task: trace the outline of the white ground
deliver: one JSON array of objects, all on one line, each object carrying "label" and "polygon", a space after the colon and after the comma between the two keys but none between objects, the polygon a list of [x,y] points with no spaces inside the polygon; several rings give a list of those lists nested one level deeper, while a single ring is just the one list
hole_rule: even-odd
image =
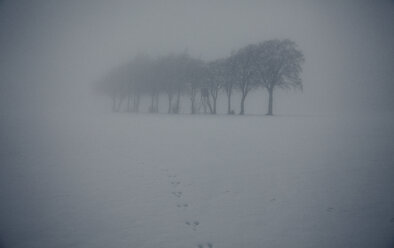
[{"label": "white ground", "polygon": [[113,113],[94,117],[66,118],[37,120],[26,123],[23,118],[15,118],[2,126],[2,161],[0,179],[0,238],[4,247],[32,248],[79,247],[185,248],[190,247],[244,248],[320,247],[350,248],[392,247],[394,243],[394,122],[393,116],[379,115],[358,117],[340,116],[278,116],[271,118],[263,116],[219,116],[161,115]]}]

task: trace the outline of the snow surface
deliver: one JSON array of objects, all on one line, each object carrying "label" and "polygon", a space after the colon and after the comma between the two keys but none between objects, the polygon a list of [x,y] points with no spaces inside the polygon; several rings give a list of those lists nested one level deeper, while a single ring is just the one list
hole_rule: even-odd
[{"label": "snow surface", "polygon": [[27,122],[21,116],[3,123],[1,135],[1,148],[2,164],[0,170],[0,247],[42,248],[65,247],[129,247],[154,248],[221,247],[225,248],[340,247],[394,247],[394,115],[368,115],[359,117],[339,116],[224,116],[144,114],[109,113],[96,116],[82,116],[76,119],[65,116]]}]

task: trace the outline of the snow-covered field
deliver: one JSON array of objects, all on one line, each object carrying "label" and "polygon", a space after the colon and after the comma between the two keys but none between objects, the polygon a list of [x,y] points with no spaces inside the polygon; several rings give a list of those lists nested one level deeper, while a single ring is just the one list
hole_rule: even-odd
[{"label": "snow-covered field", "polygon": [[284,248],[290,247],[349,248],[394,247],[394,115],[336,116],[221,116],[145,114],[107,113],[92,117],[69,118],[63,117],[27,122],[21,117],[3,123],[1,132],[2,160],[0,171],[0,247],[11,248],[95,247],[170,248],[204,247],[231,248]]}]

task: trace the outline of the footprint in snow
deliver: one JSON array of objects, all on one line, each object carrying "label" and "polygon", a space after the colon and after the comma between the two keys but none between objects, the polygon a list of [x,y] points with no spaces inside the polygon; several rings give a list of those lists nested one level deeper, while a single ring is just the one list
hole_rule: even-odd
[{"label": "footprint in snow", "polygon": [[174,186],[177,186],[181,183],[178,181],[174,181],[170,183]]},{"label": "footprint in snow", "polygon": [[198,248],[205,248],[205,247],[209,248],[213,248],[213,247],[212,243],[209,243],[209,242],[205,244],[198,244]]},{"label": "footprint in snow", "polygon": [[172,194],[179,198],[182,196],[182,192],[180,191],[178,192],[172,192]]},{"label": "footprint in snow", "polygon": [[328,212],[333,212],[334,208],[333,207],[329,207],[325,210]]},{"label": "footprint in snow", "polygon": [[190,205],[186,204],[177,204],[177,207],[180,208],[186,208]]},{"label": "footprint in snow", "polygon": [[196,231],[196,227],[200,224],[199,221],[186,221],[185,224],[192,227],[193,230]]}]

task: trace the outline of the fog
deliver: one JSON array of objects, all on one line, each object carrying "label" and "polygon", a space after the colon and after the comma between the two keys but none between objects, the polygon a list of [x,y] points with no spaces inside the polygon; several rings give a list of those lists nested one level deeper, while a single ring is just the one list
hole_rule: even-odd
[{"label": "fog", "polygon": [[240,3],[236,1],[217,2],[203,1],[196,2],[112,1],[2,1],[1,14],[2,94],[3,106],[16,105],[14,98],[18,98],[18,105],[24,105],[24,101],[38,107],[44,99],[44,105],[68,105],[76,102],[82,106],[93,102],[89,91],[92,82],[103,76],[109,69],[130,59],[138,53],[147,53],[153,56],[187,50],[191,55],[207,60],[223,57],[247,44],[275,38],[290,38],[298,44],[306,57],[303,76],[304,94],[286,94],[283,110],[288,113],[315,113],[344,110],[391,110],[393,106],[392,96],[393,60],[393,34],[391,30],[393,5],[392,1],[379,1],[372,3],[368,1],[331,1],[327,3],[311,1],[249,1]]},{"label": "fog", "polygon": [[[372,247],[377,243],[386,247],[393,245],[394,222],[393,173],[394,68],[394,2],[389,0],[373,1],[252,0],[240,1],[215,1],[51,0],[0,0],[0,167],[1,178],[0,203],[0,247],[190,247],[260,247],[267,243],[269,247],[309,247],[317,244],[321,247]],[[182,115],[166,115],[167,98],[160,97],[160,114],[148,114],[148,99],[143,99],[141,113],[111,113],[111,99],[95,91],[95,85],[113,69],[144,53],[153,58],[186,51],[190,56],[207,62],[227,57],[242,47],[273,39],[292,39],[305,56],[301,76],[304,90],[275,90],[275,117],[265,117],[267,96],[261,88],[246,99],[246,116],[226,116],[225,96],[219,96],[217,116],[204,115],[190,116],[186,106]],[[179,184],[173,175],[183,178],[179,185],[191,185],[188,200],[187,189],[170,191]],[[311,210],[311,216],[304,212],[293,215],[286,205]],[[318,218],[317,208],[323,209],[325,214],[334,214],[342,208],[339,215]],[[162,196],[168,176],[170,197]],[[267,205],[278,200],[280,204],[275,213]],[[232,102],[237,114],[239,110],[239,94]],[[260,193],[266,196],[266,200],[256,200]],[[126,211],[126,207],[147,209]],[[123,200],[128,193],[134,201]],[[180,227],[171,225],[179,218]],[[363,217],[367,218],[362,225],[357,220]],[[237,192],[233,199],[226,199],[233,192]],[[162,209],[154,206],[163,203]]]}]

